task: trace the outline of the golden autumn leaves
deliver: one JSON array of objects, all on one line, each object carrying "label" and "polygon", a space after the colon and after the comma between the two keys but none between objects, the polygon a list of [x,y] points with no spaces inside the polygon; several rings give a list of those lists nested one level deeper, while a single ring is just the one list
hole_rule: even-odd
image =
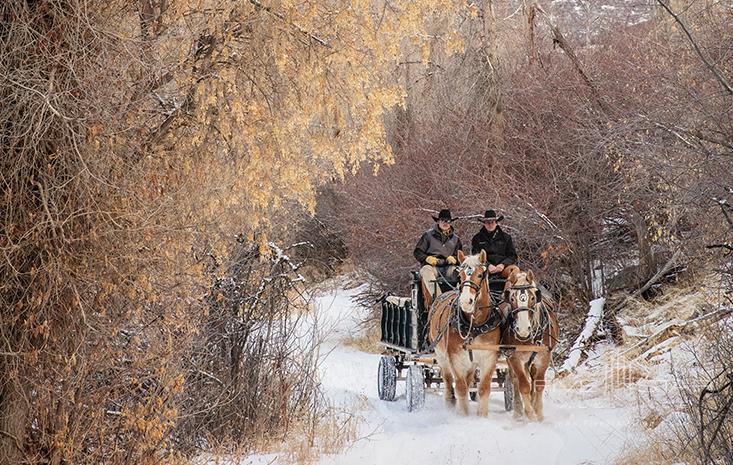
[{"label": "golden autumn leaves", "polygon": [[[187,124],[169,133],[184,172],[185,196],[198,198],[195,214],[202,221],[227,222],[227,218],[236,218],[236,225],[241,228],[241,213],[245,215],[252,230],[267,225],[272,214],[293,200],[312,212],[315,206],[315,188],[325,180],[341,179],[367,162],[377,169],[380,164],[392,164],[392,151],[387,141],[384,123],[385,113],[406,101],[406,83],[397,78],[401,64],[416,54],[424,64],[429,60],[425,51],[439,46],[446,55],[462,52],[464,43],[457,31],[459,20],[476,17],[474,8],[463,1],[439,1],[385,2],[357,1],[332,3],[283,1],[268,3],[258,1],[230,3],[210,2],[190,4],[179,2],[168,22],[217,36],[209,57],[194,68],[180,69],[175,79],[181,92],[193,81],[194,106]],[[170,50],[170,45],[162,45],[160,50]]]}]

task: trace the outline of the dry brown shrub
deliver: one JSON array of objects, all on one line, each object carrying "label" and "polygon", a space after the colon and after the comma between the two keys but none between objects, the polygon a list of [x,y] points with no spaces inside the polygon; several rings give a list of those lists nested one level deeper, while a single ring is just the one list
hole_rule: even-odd
[{"label": "dry brown shrub", "polygon": [[725,379],[730,370],[731,340],[731,323],[729,319],[713,325],[688,340],[683,349],[677,349],[675,358],[682,361],[672,365],[675,380],[661,391],[657,389],[656,395],[642,402],[642,416],[639,420],[646,431],[644,439],[625,452],[615,462],[619,464],[652,463],[664,464],[677,463],[703,464],[714,463],[728,464],[731,460],[731,425],[729,408],[733,398],[733,394]]},{"label": "dry brown shrub", "polygon": [[289,463],[301,465],[309,465],[317,462],[321,454],[337,454],[358,439],[360,433],[359,429],[362,423],[360,412],[369,406],[366,398],[362,398],[346,410],[330,409],[324,417],[323,421],[319,422],[315,430],[302,428],[305,424],[298,428],[294,428],[293,434],[278,448],[271,451],[275,453],[279,453],[282,458]]},{"label": "dry brown shrub", "polygon": [[378,343],[381,335],[381,331],[378,319],[371,319],[364,323],[363,329],[356,335],[348,337],[342,342],[345,346],[369,353],[378,354],[382,353],[383,349]]},{"label": "dry brown shrub", "polygon": [[671,459],[664,451],[662,445],[651,442],[644,443],[646,444],[632,446],[618,458],[614,462],[615,465],[670,465],[674,463],[685,463],[683,457],[678,457],[678,460]]},{"label": "dry brown shrub", "polygon": [[[321,399],[316,387],[315,371],[318,339],[309,336],[303,322],[303,309],[308,307],[302,296],[302,283],[298,278],[296,265],[280,250],[273,245],[273,251],[263,256],[258,247],[245,241],[240,241],[223,270],[211,270],[213,285],[205,299],[208,305],[201,319],[197,338],[184,365],[187,370],[187,396],[180,401],[183,415],[177,425],[178,446],[185,450],[193,450],[199,446],[200,438],[214,436],[220,444],[261,446],[264,439],[279,442],[293,425],[306,421],[318,422],[321,417]],[[288,296],[299,292],[301,297],[294,302]]]},{"label": "dry brown shrub", "polygon": [[233,463],[246,462],[254,450],[274,463],[301,465],[311,465],[318,462],[322,454],[338,454],[359,438],[362,421],[360,413],[369,405],[365,398],[361,398],[350,407],[340,408],[330,407],[323,412],[322,420],[315,423],[300,421],[291,426],[288,435],[284,437],[262,436],[255,438],[254,443],[232,447],[231,443],[219,444],[214,439],[210,452],[197,458],[197,463],[203,465],[225,465]]},{"label": "dry brown shrub", "polygon": [[606,389],[611,390],[619,389],[631,384],[635,383],[642,379],[647,379],[649,376],[645,370],[637,366],[632,366],[630,367],[614,367],[608,375]]}]

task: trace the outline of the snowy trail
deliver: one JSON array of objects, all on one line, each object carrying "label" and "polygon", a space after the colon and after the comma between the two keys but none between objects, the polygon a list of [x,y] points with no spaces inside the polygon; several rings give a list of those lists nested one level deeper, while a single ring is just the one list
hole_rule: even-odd
[{"label": "snowy trail", "polygon": [[503,465],[524,464],[611,464],[638,432],[632,421],[634,411],[629,407],[614,407],[609,399],[601,394],[553,387],[552,381],[546,389],[545,413],[546,419],[543,423],[516,422],[503,407],[503,393],[496,391],[491,393],[489,418],[475,417],[475,403],[471,404],[472,416],[462,417],[446,408],[439,393],[427,393],[425,407],[419,412],[407,413],[404,398],[404,382],[398,382],[396,402],[380,401],[376,391],[376,377],[379,355],[365,353],[342,345],[343,339],[355,332],[361,317],[360,310],[350,299],[359,289],[333,291],[317,298],[318,317],[330,329],[322,350],[327,355],[321,366],[322,385],[332,402],[346,406],[367,405],[356,413],[364,417],[360,429],[360,439],[340,454],[322,456],[319,465],[397,463],[401,465],[450,464],[471,465],[497,461]]}]

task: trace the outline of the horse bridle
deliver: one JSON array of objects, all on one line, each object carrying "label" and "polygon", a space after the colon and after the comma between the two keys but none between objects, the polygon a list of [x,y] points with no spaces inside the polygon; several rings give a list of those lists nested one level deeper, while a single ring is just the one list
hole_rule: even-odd
[{"label": "horse bridle", "polygon": [[488,289],[488,278],[489,280],[488,265],[479,265],[474,269],[480,269],[482,275],[479,283],[475,283],[469,279],[459,285],[461,290],[465,287],[468,287],[476,292],[476,298],[478,298],[478,294],[481,292],[481,288],[484,282],[487,281],[487,290],[489,302],[489,305],[475,306],[476,309],[492,308],[492,304],[493,298],[491,295],[490,289]]},{"label": "horse bridle", "polygon": [[[464,282],[460,283],[460,288],[462,292],[464,287],[468,287],[476,292],[476,298],[478,298],[478,295],[481,291],[481,287],[488,274],[487,271],[488,267],[484,265],[478,265],[477,267],[473,268],[469,275],[464,268],[463,272],[466,273],[467,278]],[[467,340],[473,328],[474,315],[472,313],[470,320],[468,331],[465,336],[462,333],[459,324],[458,330],[460,337],[465,341]],[[473,270],[479,270],[482,274],[478,284],[473,282],[470,278],[473,276],[474,272]],[[477,307],[480,308],[485,308],[483,307]],[[460,267],[463,268],[463,265]]]},{"label": "horse bridle", "polygon": [[[511,308],[508,318],[513,321],[517,314],[523,311],[527,311],[530,312],[530,321],[534,321],[534,316],[537,309],[535,308],[541,301],[541,290],[534,285],[528,284],[523,285],[513,285],[507,290],[526,290],[533,289],[536,291],[535,298],[535,303],[533,307],[523,306],[513,307],[509,301]],[[521,341],[535,340],[538,334],[541,334],[541,325],[537,325],[535,329],[529,333],[531,334],[525,338],[520,337],[515,330],[514,336]]]},{"label": "horse bridle", "polygon": [[482,275],[481,279],[478,284],[471,281],[470,277],[474,273],[468,274],[468,279],[461,284],[461,290],[464,287],[468,287],[472,289],[477,292],[480,292],[481,286],[485,278],[486,280],[487,273],[486,275],[487,267],[484,265],[480,265],[475,268],[477,269],[481,269]]}]

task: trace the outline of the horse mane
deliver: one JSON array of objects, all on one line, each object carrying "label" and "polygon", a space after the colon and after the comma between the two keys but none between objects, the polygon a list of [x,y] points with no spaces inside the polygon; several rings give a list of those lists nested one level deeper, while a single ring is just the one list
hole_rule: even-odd
[{"label": "horse mane", "polygon": [[534,280],[530,281],[528,277],[528,272],[520,271],[516,272],[510,277],[511,285],[527,286],[531,286],[536,287],[536,283]]},{"label": "horse mane", "polygon": [[467,265],[475,268],[476,267],[484,265],[485,264],[481,262],[479,258],[481,254],[477,254],[473,255],[466,255],[462,263],[463,265]]}]

